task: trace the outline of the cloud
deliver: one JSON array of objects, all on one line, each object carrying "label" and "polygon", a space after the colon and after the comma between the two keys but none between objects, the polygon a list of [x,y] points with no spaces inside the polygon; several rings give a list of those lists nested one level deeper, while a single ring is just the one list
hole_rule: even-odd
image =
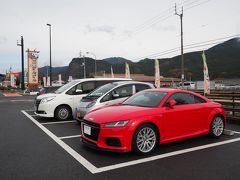
[{"label": "cloud", "polygon": [[101,32],[113,35],[115,34],[115,27],[106,25],[100,26],[96,26],[86,25],[85,27],[89,33],[92,32]]},{"label": "cloud", "polygon": [[0,44],[3,44],[7,42],[7,38],[5,37],[0,36]]}]

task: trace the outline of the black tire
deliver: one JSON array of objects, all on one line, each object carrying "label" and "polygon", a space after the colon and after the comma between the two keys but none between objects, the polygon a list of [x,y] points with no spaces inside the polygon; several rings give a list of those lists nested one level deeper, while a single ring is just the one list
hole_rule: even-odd
[{"label": "black tire", "polygon": [[58,106],[55,111],[54,116],[57,120],[62,121],[67,120],[72,116],[72,112],[70,108],[69,107],[65,105],[60,105],[62,106]]},{"label": "black tire", "polygon": [[[149,124],[144,124],[137,128],[137,129],[134,134],[132,142],[133,151],[136,153],[140,155],[144,155],[149,154],[153,151],[158,143],[159,139],[158,134],[156,129],[153,125]],[[144,140],[144,132],[148,132],[144,130],[148,130],[149,130],[149,140],[147,136],[146,135]],[[144,147],[148,146],[149,145],[148,149],[144,149]],[[143,139],[141,139],[142,137]],[[146,146],[145,144],[146,142]]]},{"label": "black tire", "polygon": [[225,124],[224,126],[224,118],[222,116],[218,115],[214,117],[211,123],[210,128],[209,134],[211,137],[218,138],[223,134]]}]

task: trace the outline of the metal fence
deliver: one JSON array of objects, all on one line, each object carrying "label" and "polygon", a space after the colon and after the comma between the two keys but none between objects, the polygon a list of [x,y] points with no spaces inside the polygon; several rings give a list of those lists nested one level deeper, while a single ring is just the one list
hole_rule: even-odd
[{"label": "metal fence", "polygon": [[[216,91],[211,91],[211,94],[205,96],[208,98],[223,105],[224,108],[226,112],[227,118],[229,120],[236,120],[240,122],[240,91],[230,91],[214,90]],[[203,91],[193,91],[196,92],[203,95]]]}]

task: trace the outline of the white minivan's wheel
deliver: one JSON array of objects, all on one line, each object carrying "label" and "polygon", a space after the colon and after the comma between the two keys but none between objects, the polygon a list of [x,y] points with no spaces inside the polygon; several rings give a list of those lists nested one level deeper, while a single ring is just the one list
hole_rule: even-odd
[{"label": "white minivan's wheel", "polygon": [[68,120],[71,116],[71,109],[67,106],[63,105],[58,107],[57,107],[55,111],[55,118],[59,120]]},{"label": "white minivan's wheel", "polygon": [[133,138],[132,144],[134,152],[135,152],[138,154],[148,154],[152,152],[156,146],[158,142],[158,136],[156,128],[153,125],[149,124],[144,124],[138,128],[135,132]]},{"label": "white minivan's wheel", "polygon": [[221,116],[218,115],[214,117],[211,124],[210,129],[210,135],[213,137],[219,137],[223,134],[224,128],[224,118]]}]

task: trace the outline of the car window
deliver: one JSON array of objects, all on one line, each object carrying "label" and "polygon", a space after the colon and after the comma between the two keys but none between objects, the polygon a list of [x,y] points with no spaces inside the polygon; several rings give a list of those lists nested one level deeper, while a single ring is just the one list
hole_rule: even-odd
[{"label": "car window", "polygon": [[205,103],[207,102],[203,99],[197,96],[194,96],[194,100],[196,104],[201,103]]},{"label": "car window", "polygon": [[95,88],[95,82],[93,81],[86,81],[88,82],[84,82],[77,85],[76,89],[77,90],[75,91],[80,90],[83,92],[80,94],[87,94],[94,90]]},{"label": "car window", "polygon": [[193,104],[195,103],[194,96],[192,94],[184,93],[176,93],[174,94],[169,98],[165,104],[166,105],[168,104],[170,100],[174,100],[178,103],[175,105],[182,105],[189,104]]},{"label": "car window", "polygon": [[76,86],[73,87],[69,90],[65,93],[69,95],[74,95],[75,93]]},{"label": "car window", "polygon": [[163,99],[167,94],[167,92],[155,91],[142,91],[132,96],[124,102],[123,103],[123,104],[128,105],[134,106],[147,107],[156,107],[160,104]]},{"label": "car window", "polygon": [[87,95],[88,96],[90,97],[91,96],[99,97],[103,95],[112,89],[116,86],[118,85],[114,83],[109,83],[107,84],[106,84],[96,89]]},{"label": "car window", "polygon": [[[56,94],[58,94],[62,93],[72,86],[78,83],[75,81],[71,81],[73,82],[70,82],[62,86],[55,91]],[[67,94],[68,94],[68,93],[67,92]]]},{"label": "car window", "polygon": [[[126,97],[131,96],[133,93],[133,85],[131,84],[132,85],[127,85],[120,87],[117,88],[112,91],[106,95],[102,98],[101,102],[103,102],[115,99]],[[115,93],[115,98],[114,96]]]},{"label": "car window", "polygon": [[147,85],[143,84],[135,84],[136,92],[137,93],[138,92],[146,89],[150,89],[151,87]]},{"label": "car window", "polygon": [[127,85],[125,86],[124,86],[117,88],[113,91],[113,94],[118,94],[119,96],[119,98],[131,96],[133,93],[133,85]]}]

